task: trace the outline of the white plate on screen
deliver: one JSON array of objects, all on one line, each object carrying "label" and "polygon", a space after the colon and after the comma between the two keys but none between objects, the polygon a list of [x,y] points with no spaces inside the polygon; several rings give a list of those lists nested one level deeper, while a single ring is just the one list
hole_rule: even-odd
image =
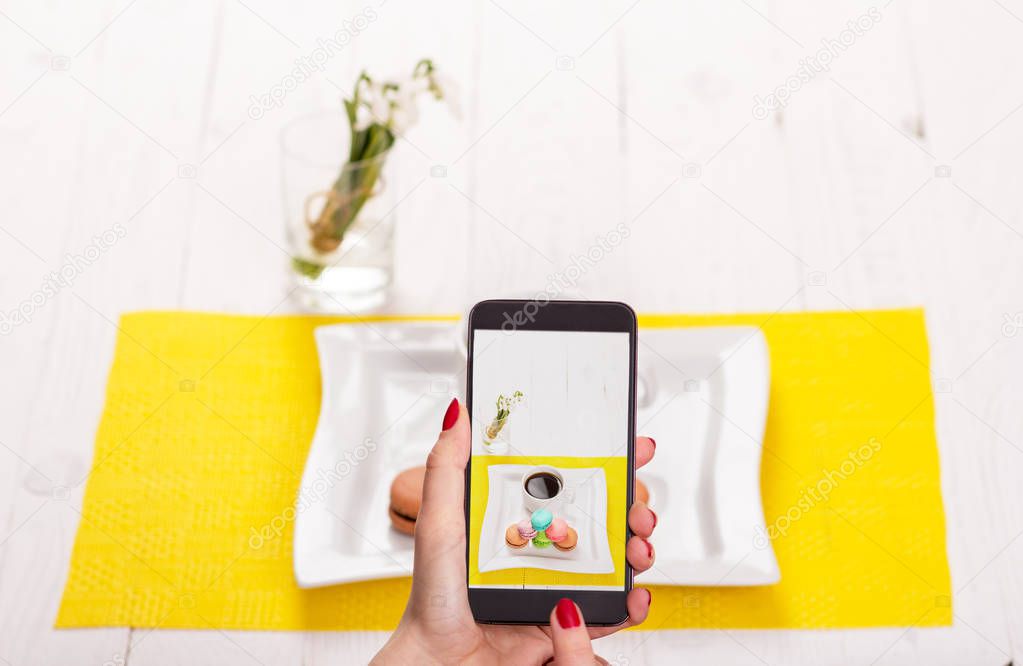
[{"label": "white plate on screen", "polygon": [[555,515],[564,519],[579,535],[577,546],[567,553],[550,546],[539,550],[530,543],[520,549],[514,549],[506,544],[504,535],[508,526],[528,517],[531,513],[523,506],[522,477],[530,469],[530,465],[492,465],[488,467],[489,495],[482,525],[479,553],[479,572],[526,567],[576,573],[606,574],[615,572],[606,531],[607,500],[606,477],[602,468],[559,469],[571,498],[550,509]]},{"label": "white plate on screen", "polygon": [[[390,483],[400,470],[422,464],[437,435],[439,419],[452,395],[464,396],[464,357],[458,350],[455,324],[379,322],[324,326],[315,330],[322,380],[321,410],[304,472],[295,516],[294,572],[301,588],[411,575],[413,539],[392,529],[387,515]],[[660,516],[655,541],[658,555],[656,567],[636,577],[639,583],[677,585],[763,585],[777,582],[780,573],[770,544],[763,545],[764,523],[759,480],[762,439],[767,412],[769,369],[766,341],[753,327],[696,327],[640,330],[637,429],[659,441],[656,459],[638,474],[651,491],[651,504]]]}]

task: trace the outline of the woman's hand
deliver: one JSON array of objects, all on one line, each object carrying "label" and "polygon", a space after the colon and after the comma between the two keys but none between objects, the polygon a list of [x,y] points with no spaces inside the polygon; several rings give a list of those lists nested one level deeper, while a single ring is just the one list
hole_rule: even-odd
[{"label": "woman's hand", "polygon": [[[410,597],[400,624],[372,663],[496,663],[541,664],[554,657],[558,664],[598,663],[588,641],[643,622],[647,615],[652,595],[644,588],[634,588],[627,597],[628,620],[619,627],[586,629],[577,605],[565,599],[551,612],[551,627],[530,627],[475,624],[468,601],[465,555],[464,474],[470,451],[470,430],[468,414],[458,400],[453,400],[445,415],[440,435],[427,460],[422,506],[416,524],[413,581]],[[639,500],[629,510],[628,523],[633,534],[626,546],[627,559],[637,573],[647,570],[654,562],[654,550],[648,540],[656,524],[656,515]],[[636,467],[641,467],[653,458],[655,445],[652,439],[640,437],[636,440]]]}]

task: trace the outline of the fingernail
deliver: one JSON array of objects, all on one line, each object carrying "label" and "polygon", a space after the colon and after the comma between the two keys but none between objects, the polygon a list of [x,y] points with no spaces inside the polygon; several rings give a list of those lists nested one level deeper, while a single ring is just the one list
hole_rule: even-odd
[{"label": "fingernail", "polygon": [[651,509],[650,511],[653,517],[653,528],[656,528],[658,520],[657,514]]},{"label": "fingernail", "polygon": [[648,596],[648,608],[651,604],[652,600],[652,592],[648,589],[647,588]]},{"label": "fingernail", "polygon": [[656,441],[653,437],[649,438],[652,444],[654,449],[656,449]]},{"label": "fingernail", "polygon": [[557,604],[556,609],[556,615],[559,625],[563,628],[572,628],[580,626],[581,620],[577,609],[574,603],[570,600],[566,598],[562,598]]},{"label": "fingernail", "polygon": [[460,411],[459,403],[457,398],[453,398],[446,411],[443,420],[442,427],[442,431],[445,431],[451,428],[457,422]]},{"label": "fingernail", "polygon": [[648,558],[652,559],[653,557],[653,548],[651,543],[645,539],[643,539],[644,544],[646,545],[647,549]]}]

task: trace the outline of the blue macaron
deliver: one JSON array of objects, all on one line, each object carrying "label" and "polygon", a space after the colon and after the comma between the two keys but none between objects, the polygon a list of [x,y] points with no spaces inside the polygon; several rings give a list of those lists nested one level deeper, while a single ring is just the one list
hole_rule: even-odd
[{"label": "blue macaron", "polygon": [[553,515],[549,510],[542,508],[533,512],[531,516],[531,523],[534,529],[541,531],[546,530],[553,520]]}]

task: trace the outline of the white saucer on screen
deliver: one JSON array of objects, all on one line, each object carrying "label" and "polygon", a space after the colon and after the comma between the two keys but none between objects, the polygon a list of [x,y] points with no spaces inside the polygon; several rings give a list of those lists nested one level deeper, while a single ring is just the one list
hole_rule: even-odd
[{"label": "white saucer on screen", "polygon": [[606,528],[607,502],[606,477],[602,468],[558,469],[565,481],[566,489],[571,489],[572,499],[549,507],[554,515],[564,519],[578,534],[578,545],[570,551],[560,551],[552,545],[545,548],[537,548],[530,543],[520,549],[511,548],[505,541],[505,532],[508,526],[530,516],[523,504],[521,476],[533,466],[527,465],[491,465],[488,469],[490,491],[481,530],[479,554],[479,572],[526,567],[576,573],[606,574],[614,572]]}]

